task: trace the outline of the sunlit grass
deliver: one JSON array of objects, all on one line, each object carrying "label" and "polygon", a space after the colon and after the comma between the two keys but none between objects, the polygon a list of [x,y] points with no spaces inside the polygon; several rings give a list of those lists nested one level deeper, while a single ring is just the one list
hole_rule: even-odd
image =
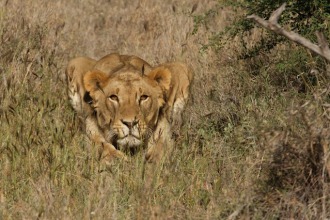
[{"label": "sunlit grass", "polygon": [[[231,40],[225,49],[215,52],[211,48],[201,53],[201,45],[205,44],[212,35],[212,30],[221,30],[232,21],[233,11],[229,8],[215,7],[219,11],[206,20],[210,23],[202,26],[192,35],[194,28],[194,15],[206,15],[216,2],[193,0],[178,4],[172,1],[144,1],[138,4],[127,1],[65,1],[48,2],[27,0],[23,2],[13,0],[3,4],[0,17],[0,219],[226,219],[230,216],[234,218],[316,218],[327,216],[329,186],[326,172],[328,129],[328,92],[324,90],[328,81],[325,71],[320,69],[320,77],[305,84],[291,73],[303,71],[303,77],[311,77],[303,62],[313,65],[313,57],[301,49],[285,44],[270,53],[255,60],[237,60],[240,44],[238,39]],[[172,152],[159,164],[145,164],[143,151],[129,158],[128,162],[116,161],[109,167],[102,167],[98,159],[97,146],[86,140],[83,127],[68,102],[64,72],[68,60],[76,56],[88,56],[99,58],[110,52],[133,54],[141,57],[153,64],[176,60],[184,61],[193,68],[195,75],[191,98],[184,116],[185,124]],[[285,171],[294,167],[295,175],[289,176]],[[260,35],[251,41],[259,41]],[[307,194],[298,194],[305,189]],[[283,159],[276,162],[276,156]]]}]

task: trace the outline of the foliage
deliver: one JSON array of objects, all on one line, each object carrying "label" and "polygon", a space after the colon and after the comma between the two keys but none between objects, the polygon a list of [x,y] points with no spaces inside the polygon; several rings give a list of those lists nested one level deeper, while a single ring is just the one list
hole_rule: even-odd
[{"label": "foliage", "polygon": [[329,33],[329,29],[330,9],[328,1],[324,0],[293,0],[289,1],[281,0],[271,1],[261,0],[257,1],[251,0],[246,0],[247,4],[247,10],[249,14],[257,14],[262,17],[268,18],[272,12],[278,8],[282,3],[287,3],[286,12],[282,17],[282,23],[290,26],[291,29],[295,31],[299,31],[301,34],[306,35],[308,38],[312,36],[316,30],[319,31]]},{"label": "foliage", "polygon": [[[282,15],[280,21],[285,27],[297,32],[314,41],[316,40],[316,36],[313,34],[317,31],[323,32],[328,37],[330,33],[329,23],[330,21],[330,7],[328,1],[324,0],[293,0],[289,1],[281,0],[272,1],[262,0],[246,0],[244,1],[234,1],[229,3],[225,1],[220,1],[218,7],[209,11],[202,16],[195,16],[195,27],[194,31],[196,31],[201,24],[206,25],[205,22],[210,14],[213,14],[225,7],[229,6],[243,9],[245,12],[235,18],[233,25],[226,27],[225,30],[214,34],[210,37],[209,42],[202,47],[203,52],[204,51],[209,48],[219,51],[225,44],[236,36],[242,39],[246,33],[250,32],[255,25],[250,21],[246,19],[246,15],[255,14],[261,17],[268,19],[273,11],[277,9],[282,3],[287,3],[286,9]],[[266,39],[262,38],[254,47],[244,50],[239,56],[244,59],[256,56],[261,53],[268,52],[279,43],[283,42],[284,38],[276,35],[267,35]],[[243,47],[247,49],[246,42],[242,41]],[[198,19],[196,19],[201,17],[202,22]]]}]

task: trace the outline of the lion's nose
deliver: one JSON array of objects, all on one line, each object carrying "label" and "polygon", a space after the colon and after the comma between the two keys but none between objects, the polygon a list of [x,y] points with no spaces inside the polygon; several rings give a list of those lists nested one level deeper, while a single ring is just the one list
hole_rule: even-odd
[{"label": "lion's nose", "polygon": [[130,129],[131,129],[136,125],[138,124],[138,120],[129,121],[125,120],[121,120],[124,125],[125,125]]}]

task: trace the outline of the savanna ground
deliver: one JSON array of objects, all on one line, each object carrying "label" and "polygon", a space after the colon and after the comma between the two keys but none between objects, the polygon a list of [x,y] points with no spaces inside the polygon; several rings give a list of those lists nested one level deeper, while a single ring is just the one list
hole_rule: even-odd
[{"label": "savanna ground", "polygon": [[[301,47],[284,40],[256,56],[242,56],[273,35],[257,27],[240,36],[222,34],[220,42],[215,33],[220,33],[233,24],[239,15],[244,15],[244,10],[212,0],[161,1],[93,0],[48,1],[36,0],[0,0],[0,209],[0,219],[236,219],[309,219],[330,218],[329,181],[329,91],[329,73],[323,60]],[[191,98],[184,116],[185,122],[182,132],[170,157],[158,166],[144,164],[143,153],[137,154],[128,161],[115,163],[110,169],[100,171],[96,147],[88,147],[80,124],[68,102],[64,70],[68,60],[79,55],[99,58],[111,52],[136,55],[155,65],[169,61],[183,61],[191,66],[195,74]],[[153,166],[152,177],[144,178],[144,171]]]}]

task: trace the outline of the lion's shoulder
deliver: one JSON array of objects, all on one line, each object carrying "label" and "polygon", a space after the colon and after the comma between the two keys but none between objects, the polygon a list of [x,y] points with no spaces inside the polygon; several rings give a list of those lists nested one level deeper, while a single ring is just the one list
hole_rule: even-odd
[{"label": "lion's shoulder", "polygon": [[190,67],[186,64],[182,62],[170,62],[168,63],[162,64],[152,70],[150,74],[153,74],[158,71],[163,71],[167,72],[170,76],[170,86],[165,94],[165,103],[166,101],[165,113],[164,115],[169,119],[173,127],[177,130],[179,129],[182,123],[182,113],[184,110],[190,95],[190,89],[193,78],[193,73]]},{"label": "lion's shoulder", "polygon": [[162,65],[160,66],[163,66],[169,69],[172,73],[174,82],[182,82],[186,81],[187,83],[192,81],[193,79],[193,73],[190,67],[186,64],[182,62],[170,62]]},{"label": "lion's shoulder", "polygon": [[86,72],[91,70],[96,63],[97,61],[91,58],[87,57],[78,57],[69,61],[69,62],[66,69],[66,75],[68,86],[68,94],[70,102],[72,106],[78,113],[83,115],[87,114],[92,111],[91,110],[90,106],[82,100],[85,95],[85,89],[83,83],[83,77]]},{"label": "lion's shoulder", "polygon": [[182,62],[170,62],[168,63],[162,64],[152,70],[150,74],[153,74],[153,72],[162,71],[168,71],[171,77],[171,81],[169,90],[167,94],[167,102],[168,100],[170,106],[172,106],[176,99],[181,98],[185,99],[188,97],[189,91],[190,86],[193,79],[193,74],[190,67],[186,64]]}]

